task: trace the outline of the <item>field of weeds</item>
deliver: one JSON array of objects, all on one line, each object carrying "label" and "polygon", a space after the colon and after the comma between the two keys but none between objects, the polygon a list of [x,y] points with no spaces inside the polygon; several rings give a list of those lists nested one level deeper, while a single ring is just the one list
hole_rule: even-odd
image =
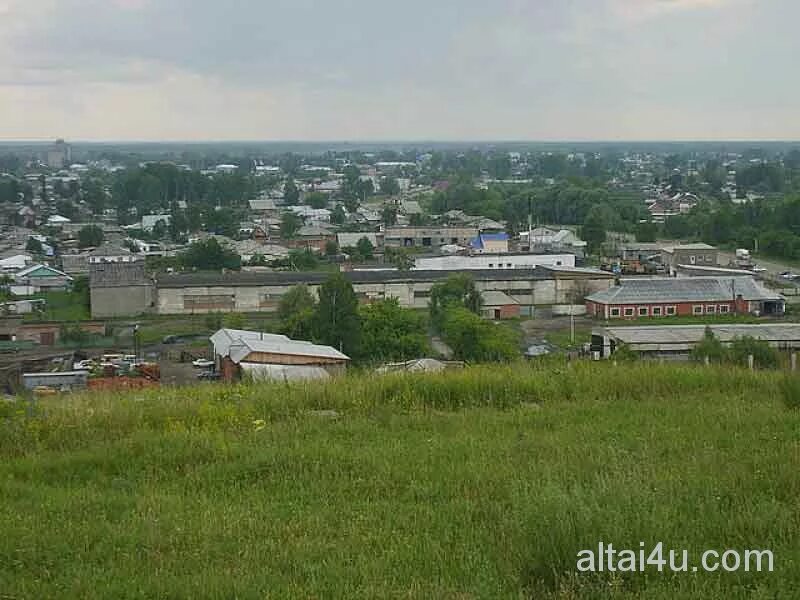
[{"label": "field of weeds", "polygon": [[[56,397],[0,405],[0,598],[466,598],[796,598],[800,583],[800,414],[790,398],[800,387],[776,373],[686,366],[579,364],[484,366],[439,375],[353,375],[322,384],[209,386]],[[688,550],[694,564],[705,549],[771,549],[775,572],[660,573],[653,567],[637,573],[576,573],[577,554],[602,542],[639,550],[639,543]]]}]

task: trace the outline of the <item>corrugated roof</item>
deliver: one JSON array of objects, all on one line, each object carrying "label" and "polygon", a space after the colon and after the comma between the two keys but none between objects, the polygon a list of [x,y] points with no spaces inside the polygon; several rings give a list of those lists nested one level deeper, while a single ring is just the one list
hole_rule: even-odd
[{"label": "corrugated roof", "polygon": [[728,278],[706,277],[694,277],[683,279],[670,278],[654,279],[639,279],[623,280],[620,285],[587,296],[587,300],[601,304],[618,304],[667,303],[731,301],[740,294],[744,300],[783,300],[782,296],[767,289],[751,277],[732,277]]},{"label": "corrugated roof", "polygon": [[481,294],[484,306],[498,306],[517,305],[520,303],[501,291],[486,291]]},{"label": "corrugated roof", "polygon": [[293,340],[284,335],[244,330],[239,330],[223,328],[211,336],[211,341],[214,347],[215,356],[229,356],[237,364],[243,361],[253,352],[327,358],[343,360],[349,360],[348,356],[329,346],[319,345],[307,341]]},{"label": "corrugated roof", "polygon": [[746,336],[777,343],[784,342],[800,342],[800,324],[778,323],[764,324],[686,325],[630,326],[598,328],[592,331],[596,335],[606,335],[626,344],[635,344],[682,345],[698,343],[703,337],[708,327],[720,341],[727,342]]}]

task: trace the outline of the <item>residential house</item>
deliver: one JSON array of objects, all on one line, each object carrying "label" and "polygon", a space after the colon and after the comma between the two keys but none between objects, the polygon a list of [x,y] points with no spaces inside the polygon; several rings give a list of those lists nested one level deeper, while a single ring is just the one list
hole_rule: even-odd
[{"label": "residential house", "polygon": [[11,286],[12,293],[23,296],[50,291],[64,291],[70,288],[73,281],[73,278],[62,271],[50,266],[43,264],[35,264],[19,271],[14,274],[14,282]]},{"label": "residential house", "polygon": [[502,320],[516,318],[520,317],[521,311],[520,302],[501,291],[486,291],[481,294],[482,299],[481,314],[486,318],[497,320]]},{"label": "residential house", "polygon": [[473,227],[387,227],[384,232],[384,242],[387,247],[426,247],[430,248],[450,244],[466,246],[479,235],[478,229]]},{"label": "residential house", "polygon": [[672,275],[676,273],[678,265],[691,265],[706,266],[710,267],[718,265],[718,250],[714,247],[704,243],[694,243],[681,245],[663,247],[661,250],[661,261],[668,273]]}]

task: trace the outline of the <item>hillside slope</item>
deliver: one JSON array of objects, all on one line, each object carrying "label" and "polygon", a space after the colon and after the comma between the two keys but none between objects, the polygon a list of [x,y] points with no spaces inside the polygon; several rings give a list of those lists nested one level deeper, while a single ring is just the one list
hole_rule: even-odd
[{"label": "hillside slope", "polygon": [[[0,409],[0,597],[25,598],[388,598],[791,598],[800,587],[800,445],[800,412],[788,410],[778,398],[777,374],[669,366],[584,364],[477,368],[441,376],[351,376],[328,384],[219,386],[47,399],[34,407],[11,403]],[[699,554],[702,549],[771,549],[776,557],[774,573],[576,573],[577,552],[602,542],[638,550],[640,541]]]}]

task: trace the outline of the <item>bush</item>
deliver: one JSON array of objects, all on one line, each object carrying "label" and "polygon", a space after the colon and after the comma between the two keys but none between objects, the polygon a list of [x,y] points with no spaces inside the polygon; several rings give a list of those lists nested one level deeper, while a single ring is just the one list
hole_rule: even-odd
[{"label": "bush", "polygon": [[519,342],[516,332],[505,325],[488,322],[465,308],[457,307],[451,307],[445,311],[441,329],[444,340],[452,349],[457,359],[474,362],[509,361],[519,357]]},{"label": "bush", "polygon": [[800,410],[800,378],[794,375],[786,375],[779,382],[779,392],[785,406],[792,410]]},{"label": "bush", "polygon": [[778,366],[779,362],[779,357],[778,352],[765,341],[756,339],[750,336],[745,336],[736,339],[732,342],[728,352],[730,362],[743,366],[748,365],[748,356],[752,355],[754,358],[754,366],[761,368],[774,368]]},{"label": "bush", "polygon": [[690,354],[691,359],[698,362],[704,362],[707,358],[710,362],[721,363],[727,359],[727,352],[725,348],[709,327],[706,327],[703,340],[696,345],[692,350]]}]

